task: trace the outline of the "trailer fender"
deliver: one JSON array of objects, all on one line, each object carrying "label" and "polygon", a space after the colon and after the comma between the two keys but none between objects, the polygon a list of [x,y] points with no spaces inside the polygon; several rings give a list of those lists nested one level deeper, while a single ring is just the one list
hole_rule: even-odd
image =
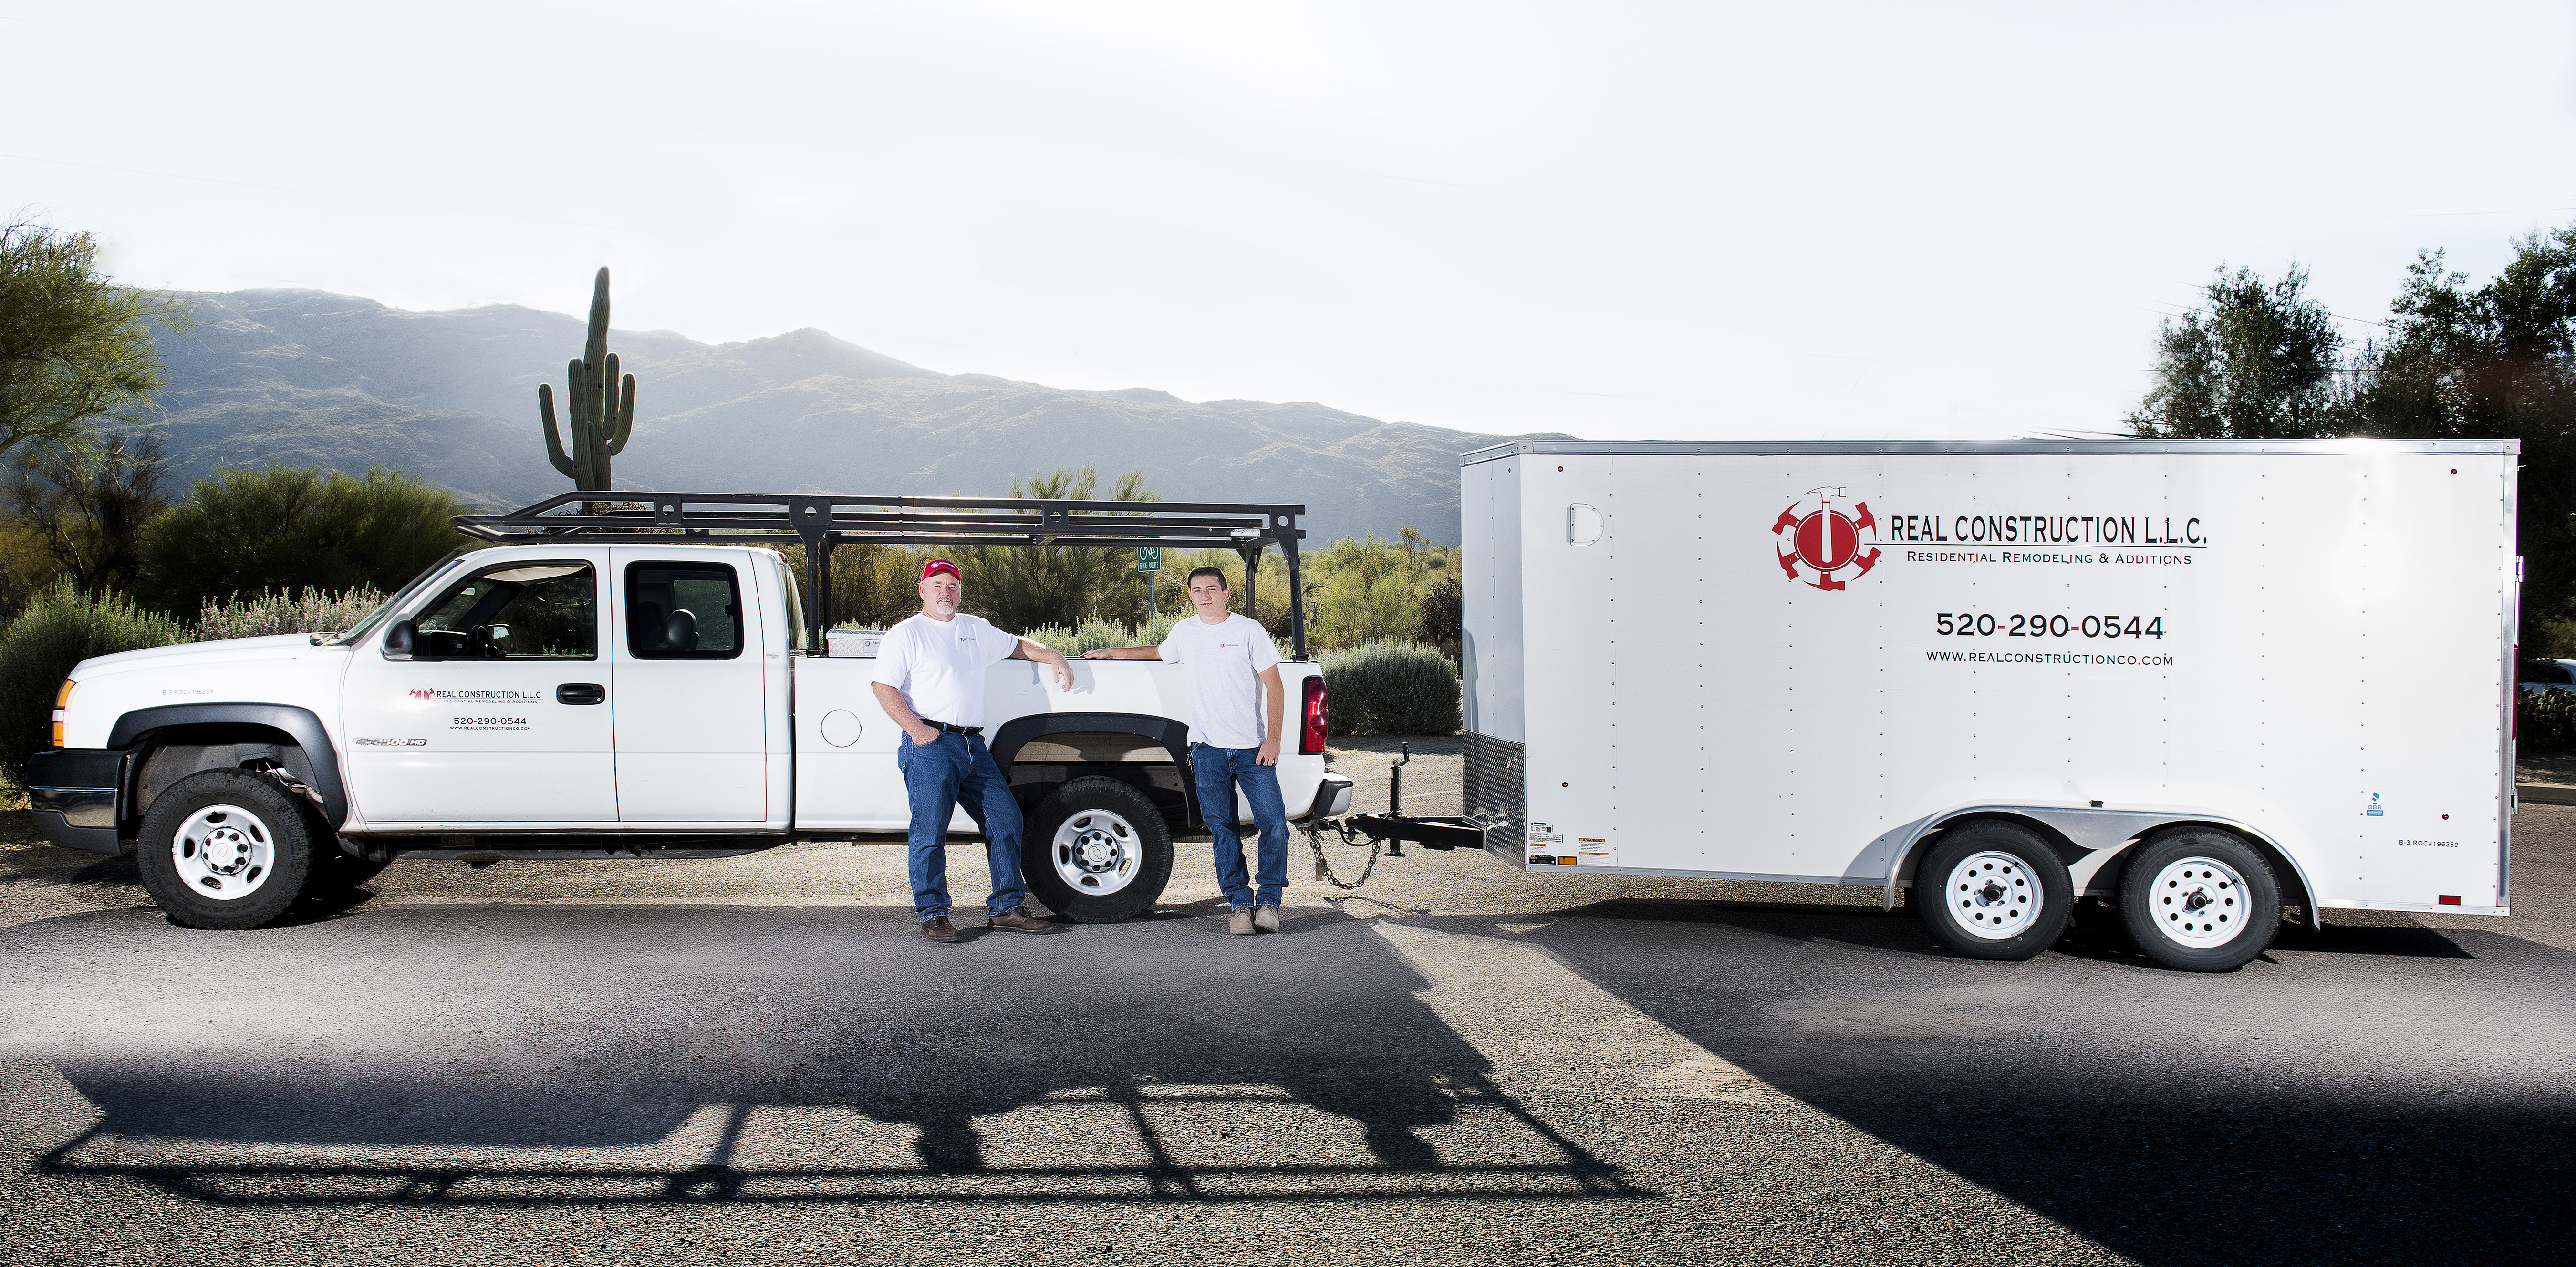
[{"label": "trailer fender", "polygon": [[2296,887],[2311,927],[2323,927],[2316,892],[2299,860],[2269,835],[2238,820],[2209,814],[2019,805],[1966,805],[1922,818],[1899,830],[1900,842],[1892,853],[1883,891],[1883,909],[1893,910],[1900,882],[1924,840],[1935,831],[1968,820],[1987,818],[2011,819],[2029,825],[2085,857],[2108,854],[2092,873],[2096,874],[2117,864],[2118,855],[2139,839],[2163,828],[2180,825],[2206,825],[2238,834],[2264,852]]}]

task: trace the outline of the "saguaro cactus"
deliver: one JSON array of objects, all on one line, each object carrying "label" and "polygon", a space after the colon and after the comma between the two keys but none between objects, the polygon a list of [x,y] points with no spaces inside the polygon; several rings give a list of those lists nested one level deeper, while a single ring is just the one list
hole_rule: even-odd
[{"label": "saguaro cactus", "polygon": [[611,487],[611,458],[624,450],[632,431],[637,382],[632,374],[620,376],[618,356],[606,350],[610,308],[608,267],[601,267],[596,278],[584,355],[568,363],[571,443],[569,449],[559,431],[551,384],[540,383],[538,396],[550,463],[560,472],[574,480],[577,491],[608,491]]}]

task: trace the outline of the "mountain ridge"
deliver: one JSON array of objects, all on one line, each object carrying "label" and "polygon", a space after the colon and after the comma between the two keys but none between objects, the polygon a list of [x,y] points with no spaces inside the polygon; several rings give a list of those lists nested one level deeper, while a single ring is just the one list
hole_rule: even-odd
[{"label": "mountain ridge", "polygon": [[[1105,476],[1141,469],[1149,487],[1172,500],[1304,503],[1312,540],[1417,527],[1439,542],[1458,539],[1458,454],[1518,438],[1371,418],[1312,402],[1188,401],[1155,388],[1066,389],[983,374],[935,372],[806,327],[763,338],[708,345],[671,331],[612,330],[610,346],[639,381],[638,424],[614,471],[619,489],[1002,495],[1011,478],[1093,463]],[[415,313],[358,297],[300,288],[185,294],[196,322],[189,334],[160,336],[169,383],[160,398],[174,486],[226,465],[313,464],[355,473],[382,463],[434,480],[482,510],[522,505],[570,488],[548,464],[534,399],[538,382],[557,382],[586,334],[580,318],[507,304]]]}]

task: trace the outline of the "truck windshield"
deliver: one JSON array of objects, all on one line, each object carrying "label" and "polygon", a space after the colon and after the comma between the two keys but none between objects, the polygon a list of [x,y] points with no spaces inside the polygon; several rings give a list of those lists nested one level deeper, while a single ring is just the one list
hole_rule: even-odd
[{"label": "truck windshield", "polygon": [[468,551],[460,547],[427,568],[369,613],[349,630],[325,645],[354,645],[369,634],[407,601]]}]

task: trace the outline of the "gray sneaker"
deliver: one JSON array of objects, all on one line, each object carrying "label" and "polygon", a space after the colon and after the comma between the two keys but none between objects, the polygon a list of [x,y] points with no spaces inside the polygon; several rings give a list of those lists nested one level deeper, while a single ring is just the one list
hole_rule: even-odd
[{"label": "gray sneaker", "polygon": [[1248,909],[1237,909],[1232,912],[1226,932],[1231,935],[1252,935],[1256,930],[1254,912]]},{"label": "gray sneaker", "polygon": [[1280,922],[1277,908],[1267,905],[1255,907],[1252,918],[1253,925],[1258,931],[1266,933],[1277,933],[1280,929]]}]

